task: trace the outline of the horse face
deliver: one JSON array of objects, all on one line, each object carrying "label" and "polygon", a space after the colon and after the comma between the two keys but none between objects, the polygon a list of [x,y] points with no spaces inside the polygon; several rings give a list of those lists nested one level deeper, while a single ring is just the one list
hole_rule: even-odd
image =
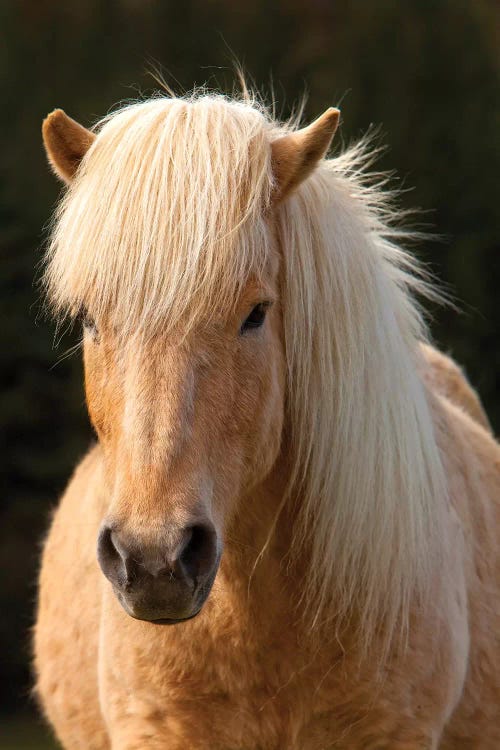
[{"label": "horse face", "polygon": [[[96,136],[57,109],[45,119],[42,130],[47,156],[56,174],[71,187],[51,254],[46,277],[57,304],[72,310],[84,300],[98,315],[85,334],[86,387],[90,413],[103,448],[110,501],[97,546],[100,564],[126,610],[136,618],[173,621],[196,615],[210,591],[220,560],[224,530],[238,510],[238,501],[269,472],[279,452],[283,418],[285,368],[281,318],[277,302],[278,251],[272,244],[279,234],[266,225],[272,207],[285,200],[313,170],[328,148],[338,123],[339,110],[330,109],[310,126],[272,140],[261,114],[229,107],[219,100],[210,115],[205,104],[154,101],[142,127],[130,129],[129,111],[101,128]],[[178,283],[173,285],[180,319],[191,290],[210,286],[209,298],[222,308],[232,286],[242,287],[252,264],[260,269],[267,259],[268,266],[258,279],[250,279],[225,317],[221,310],[207,310],[205,322],[196,314],[197,326],[173,334],[137,335],[124,344],[125,334],[103,318],[114,303],[114,321],[137,321],[149,301],[157,325],[171,313],[171,296],[163,294],[168,278],[161,269],[177,269]],[[212,150],[207,141],[207,131],[219,146],[211,169]],[[139,285],[127,285],[139,272],[146,274]],[[200,269],[200,276],[185,285],[182,280]],[[196,158],[184,163],[188,143]],[[184,223],[185,205],[193,206],[188,223]],[[155,267],[159,278],[146,277]],[[143,147],[140,169],[134,168]],[[246,231],[248,244],[239,241]],[[138,328],[147,334],[146,323]]]},{"label": "horse face", "polygon": [[135,618],[163,622],[177,622],[197,615],[209,593],[219,565],[225,529],[238,512],[240,498],[268,474],[279,453],[283,420],[285,367],[275,273],[270,273],[267,287],[251,282],[228,319],[206,323],[184,337],[157,335],[141,345],[121,342],[105,321],[87,326],[84,337],[86,388],[89,411],[103,448],[110,503],[98,540],[98,560],[124,609]]}]

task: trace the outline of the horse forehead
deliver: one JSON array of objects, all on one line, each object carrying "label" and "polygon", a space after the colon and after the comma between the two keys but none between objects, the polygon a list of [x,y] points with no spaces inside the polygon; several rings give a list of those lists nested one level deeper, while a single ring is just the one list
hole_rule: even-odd
[{"label": "horse forehead", "polygon": [[146,390],[150,387],[160,389],[167,384],[171,391],[175,385],[193,382],[193,374],[195,367],[196,359],[193,347],[189,347],[181,343],[176,344],[160,338],[137,346],[127,346],[127,350],[123,358],[125,378],[125,384],[133,389]]},{"label": "horse forehead", "polygon": [[168,337],[147,343],[137,348],[127,346],[127,351],[122,354],[118,353],[115,364],[122,373],[122,384],[125,400],[132,399],[137,402],[145,404],[168,400],[182,404],[188,409],[197,395],[211,393],[220,381],[220,369],[228,374],[228,357],[231,358],[233,350],[224,337],[210,336],[198,336],[188,341],[176,340],[172,341]]}]

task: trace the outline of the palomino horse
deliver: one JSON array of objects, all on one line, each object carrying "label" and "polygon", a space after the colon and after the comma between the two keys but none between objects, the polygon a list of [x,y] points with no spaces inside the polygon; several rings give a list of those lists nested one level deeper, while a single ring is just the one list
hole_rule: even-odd
[{"label": "palomino horse", "polygon": [[82,317],[87,402],[98,440],[79,466],[54,517],[43,555],[35,646],[37,692],[64,748],[94,750],[325,750],[332,748],[500,748],[500,452],[479,402],[456,365],[427,344],[425,325],[412,293],[433,294],[412,259],[397,246],[401,236],[389,223],[393,212],[382,189],[364,178],[361,148],[325,160],[340,113],[331,108],[307,128],[276,123],[261,104],[202,94],[185,99],[161,97],[124,107],[88,131],[57,109],[44,121],[43,134],[50,164],[68,186],[58,210],[46,261],[46,285],[56,313]]}]

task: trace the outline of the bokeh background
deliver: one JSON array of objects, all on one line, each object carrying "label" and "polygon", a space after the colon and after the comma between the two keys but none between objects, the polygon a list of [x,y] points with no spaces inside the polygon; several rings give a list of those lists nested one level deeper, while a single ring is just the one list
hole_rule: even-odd
[{"label": "bokeh background", "polygon": [[483,399],[494,426],[500,428],[500,274],[498,192],[500,169],[500,5],[497,0],[90,0],[60,2],[53,0],[0,1],[0,219],[2,332],[0,405],[3,490],[0,506],[0,748],[49,748],[50,741],[33,718],[34,705],[30,697],[30,633],[36,597],[37,558],[50,513],[76,460],[84,453],[91,436],[85,412],[79,354],[63,357],[75,340],[70,333],[56,339],[54,325],[43,316],[36,282],[47,225],[60,189],[47,166],[41,146],[40,125],[44,115],[58,105],[88,126],[117,103],[153,92],[155,84],[147,69],[160,65],[167,81],[180,92],[199,84],[230,91],[234,84],[233,61],[236,57],[267,98],[276,100],[278,112],[286,116],[305,91],[308,95],[306,118],[315,117],[331,104],[341,104],[343,120],[340,137],[347,143],[363,134],[371,124],[382,125],[382,140],[390,146],[380,160],[381,168],[398,171],[394,186],[403,187],[402,204],[423,209],[421,220],[442,238],[425,241],[415,250],[443,284],[452,291],[460,309],[432,309],[432,329],[436,342],[463,364]]}]

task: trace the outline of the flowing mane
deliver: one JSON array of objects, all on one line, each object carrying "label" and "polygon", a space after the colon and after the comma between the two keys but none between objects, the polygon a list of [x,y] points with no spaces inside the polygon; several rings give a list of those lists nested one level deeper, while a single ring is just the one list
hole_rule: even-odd
[{"label": "flowing mane", "polygon": [[261,275],[278,239],[283,263],[282,305],[288,373],[288,425],[292,455],[291,487],[298,498],[296,545],[307,544],[311,552],[307,606],[317,620],[361,611],[363,634],[368,642],[383,614],[388,632],[408,622],[410,602],[429,600],[437,568],[444,563],[446,482],[424,388],[419,375],[420,343],[426,339],[426,328],[413,294],[429,292],[416,263],[398,246],[399,234],[389,223],[390,212],[384,192],[364,178],[365,148],[357,146],[323,163],[287,200],[273,209],[276,220],[270,221],[273,187],[270,142],[295,126],[277,123],[262,105],[210,95],[198,95],[184,99],[158,98],[124,107],[96,125],[98,135],[60,205],[47,255],[46,284],[57,312],[74,314],[84,307],[93,316],[111,318],[124,336],[180,326],[187,330],[212,312],[226,309],[252,274]]}]

